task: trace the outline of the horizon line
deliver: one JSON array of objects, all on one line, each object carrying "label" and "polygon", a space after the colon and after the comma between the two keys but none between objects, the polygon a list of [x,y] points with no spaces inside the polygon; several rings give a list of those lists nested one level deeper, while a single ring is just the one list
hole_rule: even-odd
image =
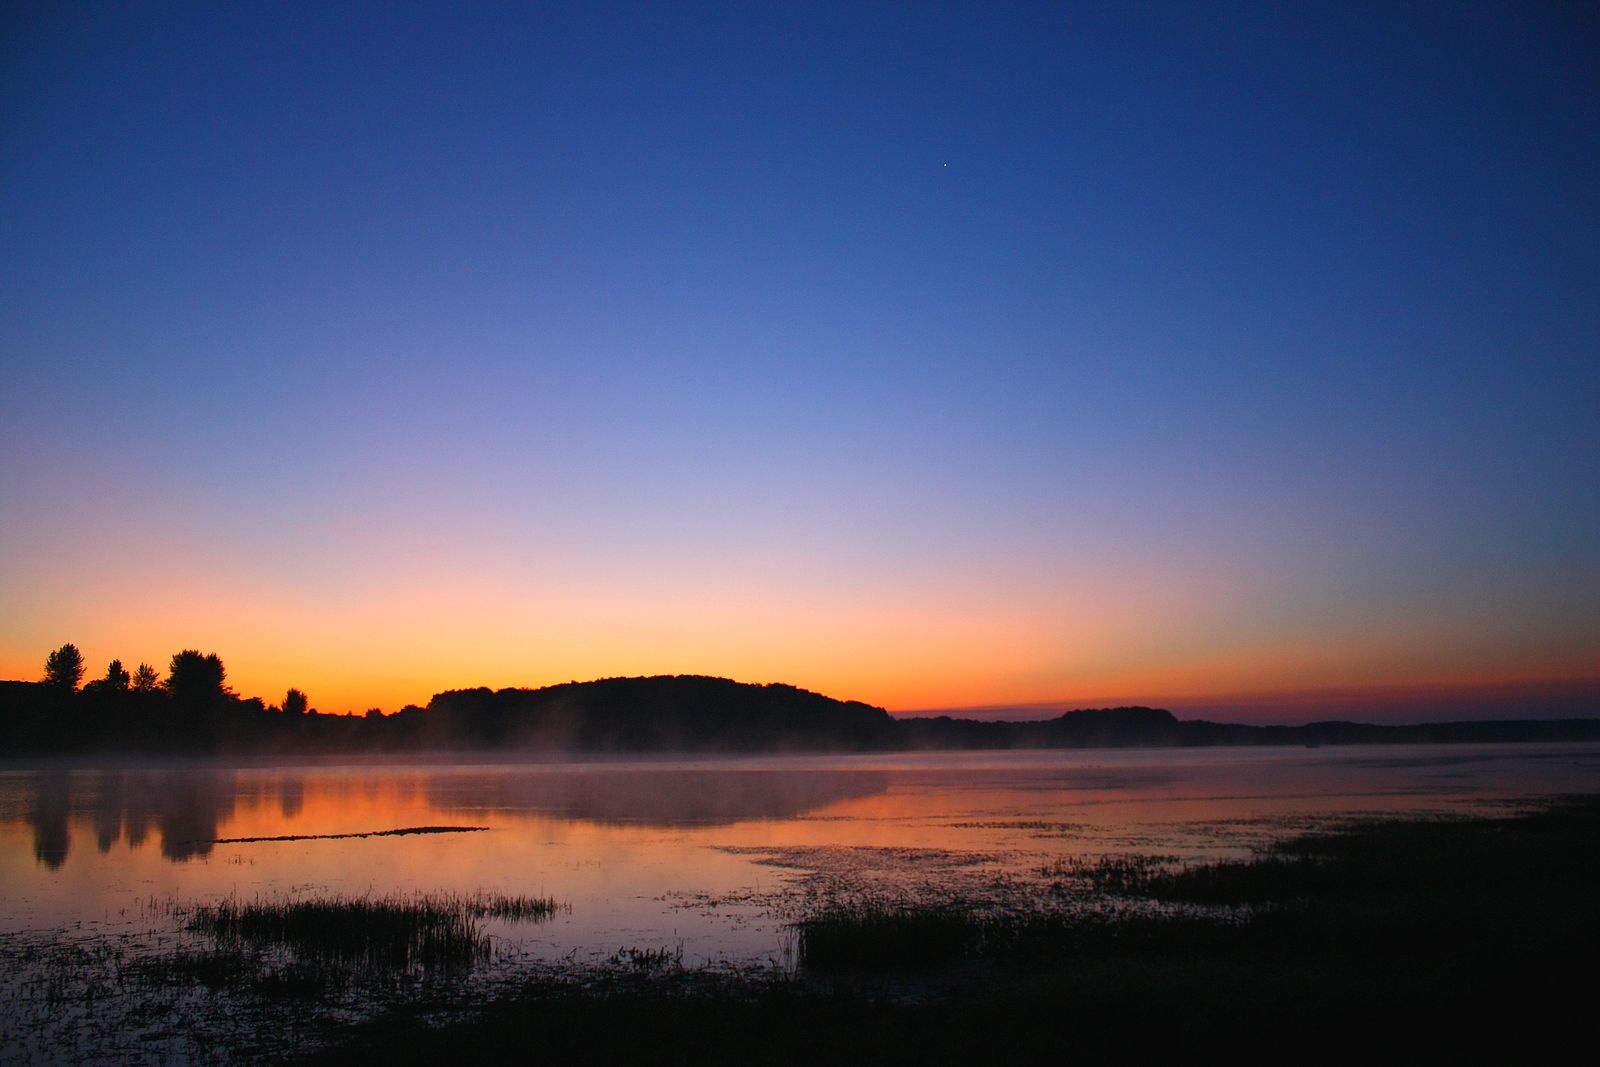
[{"label": "horizon line", "polygon": [[898,718],[952,717],[992,721],[1039,721],[1058,717],[1069,711],[1114,707],[1147,706],[1171,711],[1180,718],[1247,721],[1260,725],[1300,725],[1320,721],[1364,721],[1344,718],[1354,713],[1384,721],[1435,722],[1440,714],[1450,715],[1454,721],[1472,720],[1600,717],[1600,675],[1490,682],[1440,683],[1386,683],[1351,686],[1313,686],[1203,695],[1083,697],[1073,699],[952,706],[891,709],[890,714]]}]

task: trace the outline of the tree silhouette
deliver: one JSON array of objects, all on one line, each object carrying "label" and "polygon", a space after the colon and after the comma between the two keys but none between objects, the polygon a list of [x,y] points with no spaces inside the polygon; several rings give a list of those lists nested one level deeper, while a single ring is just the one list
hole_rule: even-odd
[{"label": "tree silhouette", "polygon": [[159,682],[159,675],[155,668],[147,663],[141,662],[136,669],[132,677],[132,688],[139,692],[148,692],[156,689]]},{"label": "tree silhouette", "polygon": [[174,655],[171,660],[166,687],[175,699],[182,703],[197,703],[208,702],[225,695],[225,670],[219,657],[214,653],[207,655],[191,649],[186,649]]},{"label": "tree silhouette", "polygon": [[120,659],[113,659],[108,666],[105,677],[99,681],[104,688],[111,690],[125,691],[129,688],[131,679],[129,672],[124,668]]},{"label": "tree silhouette", "polygon": [[308,699],[305,693],[296,688],[289,688],[286,693],[282,706],[284,714],[292,716],[302,716],[308,713]]},{"label": "tree silhouette", "polygon": [[66,690],[76,690],[81,682],[85,670],[83,656],[75,644],[67,643],[49,654],[46,661],[44,680],[46,684]]}]

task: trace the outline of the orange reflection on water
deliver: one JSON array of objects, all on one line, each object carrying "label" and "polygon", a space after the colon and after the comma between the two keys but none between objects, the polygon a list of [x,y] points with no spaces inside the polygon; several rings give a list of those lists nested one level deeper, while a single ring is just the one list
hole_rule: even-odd
[{"label": "orange reflection on water", "polygon": [[237,800],[228,816],[218,824],[216,837],[225,838],[333,835],[371,832],[404,827],[435,825],[437,810],[429,799],[425,777],[420,774],[371,775],[351,776],[337,772],[305,773],[296,772],[239,781]]},{"label": "orange reflection on water", "polygon": [[[959,891],[962,871],[1024,877],[1060,857],[1134,851],[1202,857],[1228,855],[1317,819],[1381,812],[1472,810],[1506,799],[1587,790],[1600,778],[1600,746],[1458,746],[1312,750],[1295,749],[923,754],[678,763],[134,770],[0,771],[0,920],[17,931],[84,923],[113,933],[148,919],[146,904],[327,893],[366,894],[493,891],[554,897],[572,908],[531,934],[539,954],[610,953],[625,945],[688,945],[690,956],[753,958],[779,952],[784,919],[775,897],[813,877],[891,893],[931,879]],[[486,831],[386,837],[335,837],[423,826],[482,826]]]}]

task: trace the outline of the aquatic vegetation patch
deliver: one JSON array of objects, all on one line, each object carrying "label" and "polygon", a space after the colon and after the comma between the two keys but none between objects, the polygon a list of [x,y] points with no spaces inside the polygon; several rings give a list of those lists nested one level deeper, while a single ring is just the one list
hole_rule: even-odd
[{"label": "aquatic vegetation patch", "polygon": [[642,949],[635,947],[621,949],[607,960],[608,966],[640,973],[655,974],[663,972],[683,970],[683,947],[681,943],[674,948],[662,947]]},{"label": "aquatic vegetation patch", "polygon": [[199,905],[181,900],[149,898],[106,934],[74,930],[0,932],[0,1063],[279,1061],[316,1046],[323,1031],[398,1005],[466,1004],[507,980],[497,968],[508,949],[487,931],[487,921],[536,924],[570,909],[549,897],[482,891],[474,894],[376,898],[314,896]]},{"label": "aquatic vegetation patch", "polygon": [[187,923],[188,930],[215,938],[219,944],[276,945],[286,947],[303,959],[335,961],[371,970],[460,968],[489,959],[490,942],[479,932],[473,912],[460,900],[422,897],[359,898],[332,896],[305,900],[240,902],[233,899],[197,908]]},{"label": "aquatic vegetation patch", "polygon": [[1178,857],[1164,854],[1125,853],[1093,857],[1065,857],[1039,868],[1039,873],[1049,880],[1050,891],[1057,897],[1084,897],[1107,893],[1119,895],[1131,895],[1146,886],[1152,878],[1178,861]]},{"label": "aquatic vegetation patch", "polygon": [[967,908],[918,906],[907,903],[869,900],[834,904],[814,912],[793,924],[796,935],[797,957],[802,967],[818,970],[874,971],[935,966],[950,963],[976,950],[984,931],[986,921]]},{"label": "aquatic vegetation patch", "polygon": [[478,894],[467,898],[467,906],[477,916],[524,922],[542,922],[554,917],[557,913],[570,910],[570,905],[559,903],[552,898],[521,895],[493,894]]},{"label": "aquatic vegetation patch", "polygon": [[867,902],[825,906],[792,923],[801,973],[820,975],[911,975],[965,964],[987,970],[1052,969],[1079,958],[1099,956],[1107,952],[1212,951],[1232,937],[1240,921],[1239,916],[1177,909],[1099,907],[1064,909],[1036,906],[1003,911],[955,906],[931,906],[905,902]]},{"label": "aquatic vegetation patch", "polygon": [[1175,870],[1156,868],[1136,872],[1115,887],[1108,887],[1114,892],[1171,901],[1217,905],[1254,905],[1282,903],[1339,892],[1356,875],[1314,854],[1288,855],[1269,852],[1244,861],[1225,861],[1191,866]]},{"label": "aquatic vegetation patch", "polygon": [[202,938],[174,943],[170,933],[149,932],[88,940],[41,933],[0,936],[0,1063],[282,1061],[292,1052],[310,1047],[318,1016],[336,1016],[350,1005],[346,975],[334,967],[275,960],[246,946],[220,947]]},{"label": "aquatic vegetation patch", "polygon": [[1067,857],[1040,868],[1057,898],[1090,899],[1104,895],[1219,907],[1239,907],[1286,902],[1339,891],[1348,872],[1327,862],[1326,857],[1309,853],[1286,853],[1265,849],[1248,859],[1185,863],[1173,855],[1121,854],[1089,858]]},{"label": "aquatic vegetation patch", "polygon": [[210,936],[221,946],[275,946],[289,949],[299,960],[338,963],[366,971],[431,971],[469,968],[490,959],[492,945],[477,923],[486,916],[517,921],[544,921],[563,907],[549,898],[497,894],[358,897],[335,895],[316,898],[243,902],[231,899],[193,909],[185,925],[189,931]]},{"label": "aquatic vegetation patch", "polygon": [[813,910],[817,905],[892,898],[932,905],[1001,905],[1025,890],[1017,881],[1019,867],[1012,858],[998,853],[925,848],[855,846],[803,846],[780,848],[728,846],[721,851],[752,857],[756,863],[792,873],[784,883],[764,896],[770,913],[787,917]]},{"label": "aquatic vegetation patch", "polygon": [[1002,908],[986,900],[963,906],[917,900],[822,900],[792,923],[801,970],[821,975],[911,972],[960,965],[991,975],[1100,966],[1182,968],[1202,959],[1210,966],[1269,971],[1301,956],[1358,973],[1374,959],[1453,974],[1440,960],[1477,961],[1527,952],[1542,940],[1548,951],[1566,953],[1575,938],[1593,945],[1596,893],[1600,893],[1600,850],[1589,847],[1600,835],[1600,800],[1557,803],[1542,813],[1505,818],[1373,821],[1305,834],[1260,850],[1249,859],[1186,864],[1169,855],[1121,855],[1061,859],[1039,869],[1052,892]]}]

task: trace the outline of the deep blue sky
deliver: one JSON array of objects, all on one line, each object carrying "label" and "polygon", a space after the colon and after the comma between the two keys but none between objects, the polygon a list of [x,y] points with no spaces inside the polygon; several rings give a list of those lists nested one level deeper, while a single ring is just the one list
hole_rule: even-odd
[{"label": "deep blue sky", "polygon": [[1337,686],[1484,683],[1600,675],[1600,21],[1595,4],[1199,5],[9,5],[0,63],[0,674],[32,677],[48,648],[75,639],[92,658],[162,661],[179,646],[217,647],[246,692],[305,685],[332,710],[424,698],[437,687],[683,670],[789,682],[898,707],[1199,696]]}]

